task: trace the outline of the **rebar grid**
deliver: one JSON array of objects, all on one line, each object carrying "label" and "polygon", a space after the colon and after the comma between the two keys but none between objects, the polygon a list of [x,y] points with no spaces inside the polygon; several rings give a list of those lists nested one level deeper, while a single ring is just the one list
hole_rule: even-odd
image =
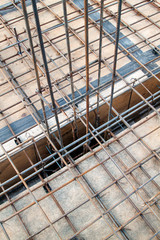
[{"label": "rebar grid", "polygon": [[[156,32],[160,28],[159,21],[154,20],[158,16],[159,2],[142,1],[133,5],[128,1],[119,2],[122,6],[121,15],[119,43],[115,39],[118,3],[114,1],[100,1],[94,0],[80,4],[70,0],[59,2],[50,5],[41,0],[37,3],[32,1],[34,8],[38,8],[38,13],[41,25],[36,24],[30,5],[25,6],[27,1],[21,0],[24,5],[23,12],[19,1],[11,1],[14,10],[17,14],[16,18],[8,19],[8,12],[0,17],[1,24],[0,29],[6,37],[0,41],[2,46],[0,50],[1,57],[0,68],[3,78],[1,86],[3,88],[1,96],[4,104],[10,93],[15,102],[9,105],[3,104],[1,108],[1,127],[7,126],[12,135],[1,142],[1,163],[8,161],[15,171],[12,177],[1,182],[1,197],[6,197],[7,202],[1,207],[1,211],[11,207],[14,212],[1,219],[1,228],[5,238],[12,239],[7,223],[16,217],[24,231],[24,239],[33,239],[49,229],[57,239],[74,239],[79,235],[85,236],[87,229],[94,229],[94,225],[103,221],[106,231],[103,238],[128,239],[132,236],[126,226],[132,226],[132,222],[141,220],[149,230],[150,239],[155,238],[160,239],[158,228],[150,215],[159,221],[160,217],[158,200],[159,192],[159,173],[149,171],[146,165],[155,161],[159,164],[159,146],[156,150],[146,139],[159,132],[159,124],[157,124],[159,113],[158,105],[159,101],[159,45],[158,32],[146,35],[143,30],[154,28]],[[72,184],[81,191],[85,200],[81,201],[74,207],[65,210],[65,204],[58,198],[58,192],[65,191],[66,186],[72,189]],[[46,221],[44,226],[33,232],[24,220],[25,211],[31,209],[35,204]],[[74,222],[73,214],[87,204],[94,209],[94,213],[87,223],[79,226]],[[32,118],[32,123],[27,129],[23,129],[16,133],[12,127],[13,118],[18,119],[23,111]],[[48,198],[52,200],[61,214],[53,220],[47,213],[41,203]],[[109,182],[102,188],[96,189],[96,184],[89,179],[90,174],[100,168],[103,176]],[[130,91],[128,109],[118,110],[113,99],[126,91]],[[130,206],[134,214],[124,219],[119,218],[116,212],[124,202]],[[68,125],[71,129],[73,142],[63,146],[63,139],[62,128]],[[131,122],[132,116],[144,110],[146,109],[152,113],[132,126]],[[25,157],[28,162],[25,168],[21,170],[12,159],[18,153]],[[44,139],[47,146],[52,148],[48,156],[42,157],[39,142]],[[107,194],[112,192],[112,186],[120,196],[120,201],[106,202]],[[152,120],[156,126],[144,134],[136,131]],[[69,226],[69,233],[65,236],[56,223],[60,223],[63,218]],[[131,152],[135,144],[146,153],[139,159]],[[69,180],[55,188],[52,181],[61,177],[65,179],[65,174],[69,174]],[[28,21],[28,35],[20,27],[24,20],[23,14],[25,7]],[[142,49],[147,49],[152,56],[144,61],[137,56]],[[16,204],[28,195],[32,202],[18,209]],[[90,152],[80,158],[71,155],[81,147],[85,147],[84,152]],[[12,199],[12,192],[23,184],[26,190]],[[49,177],[47,171],[54,163],[61,169]],[[136,15],[135,20],[130,24],[124,19],[127,14]],[[27,138],[23,135],[36,127],[40,130]],[[30,187],[29,182],[33,177],[37,177],[40,182]],[[34,146],[34,153],[37,162],[30,156],[28,148]],[[143,8],[152,6],[152,12],[149,16],[144,13]],[[155,86],[154,90],[144,82],[150,78]],[[99,110],[105,105],[105,122]],[[128,145],[122,141],[129,136],[133,139]],[[137,71],[141,71],[139,78],[129,77]],[[108,31],[104,24],[112,23],[112,30]],[[82,134],[77,127],[81,125],[87,131]],[[131,105],[132,96],[137,96],[138,101]],[[45,191],[41,197],[36,197],[36,191]],[[16,70],[16,63],[23,67],[20,73]],[[110,85],[114,83],[117,88],[110,92]],[[90,144],[94,140],[99,147],[95,148]],[[82,170],[85,162],[89,164],[87,170]],[[123,42],[127,40],[134,41],[127,46]],[[37,31],[38,27],[40,40],[40,45],[37,40]],[[47,56],[42,59],[40,55],[40,50]],[[144,21],[146,26],[136,27]],[[121,129],[121,133],[117,135],[115,129]],[[129,71],[120,71],[127,66]],[[47,14],[48,22],[43,22]],[[106,119],[111,108],[109,120]],[[142,179],[138,177],[137,172],[142,175]],[[42,105],[43,111],[43,117],[40,111]],[[108,51],[116,46],[115,51]],[[87,161],[92,158],[92,165]],[[95,121],[91,119],[94,113]],[[112,138],[106,142],[106,137]],[[58,127],[59,137],[56,136]],[[101,82],[102,77],[107,80]],[[45,79],[47,74],[48,85]],[[28,42],[28,36],[30,40],[30,46]],[[137,87],[141,86],[141,92]],[[50,102],[50,96],[52,100],[52,106]],[[49,108],[50,114],[46,114]],[[48,28],[47,24],[53,26]],[[112,77],[107,77],[111,73]],[[129,185],[129,190],[125,184]]]}]

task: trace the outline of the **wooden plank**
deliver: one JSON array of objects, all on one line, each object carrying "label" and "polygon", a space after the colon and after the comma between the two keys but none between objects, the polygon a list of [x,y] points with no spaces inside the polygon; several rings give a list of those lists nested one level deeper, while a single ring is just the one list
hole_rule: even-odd
[{"label": "wooden plank", "polygon": [[[122,94],[114,98],[113,105],[116,110],[120,113],[121,113],[128,109],[128,104],[131,92],[131,90],[127,90],[129,91],[126,91]],[[3,182],[9,179],[15,175],[15,173],[8,160],[7,160],[0,163],[0,181]],[[12,160],[19,170],[19,171],[23,171],[25,169],[30,166],[30,165],[26,157],[23,152],[18,152],[20,153],[15,154],[12,156]],[[67,145],[73,141],[72,130],[72,126],[73,125],[69,124],[62,128],[62,135],[64,142],[65,147]],[[151,92],[154,93],[158,91],[159,89],[159,83],[156,79],[152,77],[143,83],[146,88]],[[38,148],[39,150],[42,158],[44,158],[48,156],[48,152],[46,148],[47,142],[45,138],[44,138],[37,142]],[[107,119],[108,113],[108,108],[106,104],[103,104],[100,108],[100,110],[101,124],[105,123]],[[135,87],[135,88],[142,96],[146,98],[150,96],[149,92],[145,90],[143,86],[140,84]],[[34,163],[37,161],[35,155],[35,151],[33,146],[31,146],[26,149],[27,153],[33,162]],[[78,118],[77,122],[79,137],[83,136],[85,133],[85,128],[84,126]],[[141,101],[141,99],[137,94],[133,92],[130,105],[131,107]],[[95,110],[94,110],[92,111],[91,111],[89,116],[89,120],[95,127]],[[55,139],[53,139],[53,143],[58,147]],[[158,74],[157,77],[160,77],[160,74]],[[55,134],[57,135],[57,131]]]}]

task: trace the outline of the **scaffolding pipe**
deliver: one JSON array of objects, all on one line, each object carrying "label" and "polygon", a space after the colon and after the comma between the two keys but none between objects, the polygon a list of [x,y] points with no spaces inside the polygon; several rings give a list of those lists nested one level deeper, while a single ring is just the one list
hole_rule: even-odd
[{"label": "scaffolding pipe", "polygon": [[41,52],[45,69],[46,76],[49,88],[50,95],[53,109],[55,114],[55,118],[57,126],[59,138],[60,140],[60,145],[62,149],[63,147],[63,141],[61,133],[59,121],[57,111],[57,106],[56,106],[54,97],[52,89],[51,81],[48,66],[45,51],[43,42],[41,29],[39,19],[37,7],[36,1],[32,0],[31,2],[32,2],[33,9],[36,25],[38,36],[39,39]]},{"label": "scaffolding pipe", "polygon": [[113,99],[114,87],[116,75],[117,58],[118,48],[119,36],[120,28],[121,16],[122,0],[119,0],[118,7],[118,19],[117,24],[116,35],[115,50],[114,58],[113,69],[112,78],[111,93],[110,103],[109,107],[108,122],[111,118],[112,109]]}]

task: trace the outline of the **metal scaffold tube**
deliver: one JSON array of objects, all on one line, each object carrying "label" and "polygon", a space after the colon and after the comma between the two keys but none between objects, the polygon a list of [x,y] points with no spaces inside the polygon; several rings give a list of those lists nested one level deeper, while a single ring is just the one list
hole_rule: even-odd
[{"label": "metal scaffold tube", "polygon": [[114,87],[116,75],[117,58],[118,50],[119,35],[120,29],[121,17],[122,1],[123,0],[119,0],[118,7],[118,18],[117,22],[116,35],[115,50],[114,57],[113,69],[112,78],[111,93],[110,102],[109,108],[108,121],[111,119],[112,109],[113,101]]},{"label": "metal scaffold tube", "polygon": [[43,60],[46,76],[49,88],[50,95],[52,104],[52,108],[53,108],[55,114],[55,118],[57,126],[58,132],[60,143],[61,148],[63,148],[63,140],[62,138],[60,126],[57,111],[57,107],[55,103],[54,95],[53,94],[51,82],[48,66],[45,52],[43,40],[42,35],[39,19],[37,7],[36,1],[32,0],[32,5],[35,19],[37,31],[40,44],[40,47]]}]

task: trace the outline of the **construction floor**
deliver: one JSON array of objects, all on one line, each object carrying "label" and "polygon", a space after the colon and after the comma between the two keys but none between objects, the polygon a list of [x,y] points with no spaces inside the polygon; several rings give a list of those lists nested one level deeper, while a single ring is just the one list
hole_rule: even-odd
[{"label": "construction floor", "polygon": [[[160,239],[160,83],[160,0],[122,0],[122,10],[118,9],[121,1],[105,0],[103,8],[100,0],[37,0],[36,5],[40,22],[40,28],[44,44],[40,43],[35,10],[32,6],[34,0],[0,0],[0,7],[0,182],[0,240],[54,240],[58,239],[67,240],[99,240],[103,239],[150,240]],[[23,3],[26,7],[27,17],[29,23],[33,46],[32,50],[26,25]],[[49,86],[44,59],[41,54],[42,44],[44,46],[51,86]],[[116,46],[118,33],[118,20],[121,12],[119,39],[116,52]],[[86,1],[88,9],[88,22],[86,18]],[[52,91],[55,102],[54,108],[51,96]],[[111,99],[113,95],[113,103],[110,116]],[[63,8],[64,1],[66,5],[66,14]],[[88,45],[85,37],[88,30]],[[114,90],[112,94],[113,80],[115,79]],[[69,52],[66,39],[71,47]],[[65,18],[67,16],[68,28]]]}]

